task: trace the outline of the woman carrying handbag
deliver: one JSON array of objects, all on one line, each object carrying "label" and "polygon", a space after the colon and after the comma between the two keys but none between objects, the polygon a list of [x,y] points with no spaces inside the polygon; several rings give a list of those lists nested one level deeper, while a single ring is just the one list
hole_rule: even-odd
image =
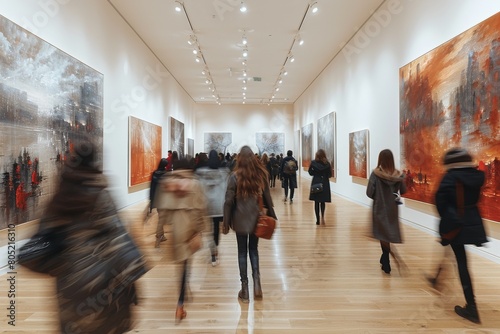
[{"label": "woman carrying handbag", "polygon": [[249,295],[247,269],[247,256],[249,256],[252,269],[254,288],[254,298],[258,299],[262,298],[262,291],[260,279],[258,244],[259,239],[254,233],[260,213],[259,206],[259,197],[263,196],[263,204],[267,211],[267,215],[277,219],[273,207],[273,203],[270,194],[267,169],[259,160],[248,146],[244,146],[239,153],[234,171],[229,178],[227,189],[225,196],[224,211],[224,224],[223,233],[226,235],[231,227],[236,233],[238,252],[238,260],[241,285],[241,289],[238,294],[238,298],[244,303],[249,303]]},{"label": "woman carrying handbag", "polygon": [[314,162],[312,161],[307,172],[313,177],[311,183],[311,187],[309,200],[314,201],[314,207],[316,219],[316,225],[320,225],[320,208],[321,210],[321,224],[325,225],[325,219],[324,219],[326,203],[331,203],[331,193],[329,179],[332,175],[332,169],[330,164],[326,157],[326,153],[323,149],[319,149],[316,153]]}]

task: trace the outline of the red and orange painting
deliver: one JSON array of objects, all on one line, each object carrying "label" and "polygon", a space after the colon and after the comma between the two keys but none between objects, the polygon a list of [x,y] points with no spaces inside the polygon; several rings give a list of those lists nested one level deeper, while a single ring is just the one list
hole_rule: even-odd
[{"label": "red and orange painting", "polygon": [[157,168],[159,162],[162,157],[162,130],[161,126],[156,125],[131,116],[130,115],[129,120],[129,186],[133,186],[148,182],[150,182],[153,171]]},{"label": "red and orange painting", "polygon": [[349,133],[349,175],[366,179],[368,175],[368,129]]},{"label": "red and orange painting", "polygon": [[485,172],[486,179],[480,204],[481,213],[484,218],[500,221],[500,134],[499,109],[500,87],[500,12],[404,66],[400,70],[400,114],[401,166],[407,174],[407,183],[408,191],[405,197],[429,203],[434,203],[434,195],[444,171],[441,158],[448,149],[458,146],[466,148],[477,160],[479,168]]}]

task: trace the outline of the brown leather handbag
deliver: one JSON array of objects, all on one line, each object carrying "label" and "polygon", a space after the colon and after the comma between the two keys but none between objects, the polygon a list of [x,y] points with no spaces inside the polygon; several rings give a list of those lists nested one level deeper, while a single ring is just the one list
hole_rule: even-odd
[{"label": "brown leather handbag", "polygon": [[264,213],[263,200],[261,195],[258,200],[259,206],[259,214],[257,222],[254,233],[257,237],[267,239],[271,239],[275,229],[276,225],[276,220],[272,217],[265,214]]}]

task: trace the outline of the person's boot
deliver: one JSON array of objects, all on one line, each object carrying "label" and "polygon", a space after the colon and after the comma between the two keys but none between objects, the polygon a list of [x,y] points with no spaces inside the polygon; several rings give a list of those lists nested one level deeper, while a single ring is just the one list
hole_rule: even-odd
[{"label": "person's boot", "polygon": [[254,288],[254,298],[257,299],[262,299],[263,295],[261,285],[260,278],[260,274],[255,274],[255,273],[251,276],[253,276]]},{"label": "person's boot", "polygon": [[248,284],[248,280],[241,282],[241,289],[238,294],[238,298],[244,303],[249,303],[249,295]]},{"label": "person's boot", "polygon": [[470,321],[478,324],[480,323],[480,319],[478,313],[476,305],[467,304],[465,307],[458,306],[455,306],[455,312],[460,316]]},{"label": "person's boot", "polygon": [[260,279],[260,273],[259,262],[258,251],[256,250],[250,250],[249,253],[250,262],[251,262],[253,280],[254,284],[254,298],[257,299],[261,299],[262,297],[262,291]]},{"label": "person's boot", "polygon": [[381,257],[380,260],[381,268],[386,274],[390,274],[391,270],[389,255],[389,252],[384,252]]}]

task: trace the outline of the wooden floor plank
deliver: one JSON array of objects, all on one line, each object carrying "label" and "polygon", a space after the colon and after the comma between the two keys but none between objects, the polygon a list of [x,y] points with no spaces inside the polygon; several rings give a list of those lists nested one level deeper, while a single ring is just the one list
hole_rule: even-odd
[{"label": "wooden floor plank", "polygon": [[[120,214],[146,257],[151,270],[138,282],[140,305],[134,308],[135,327],[132,333],[309,333],[418,333],[500,333],[500,265],[469,252],[470,267],[482,324],[476,325],[458,317],[453,310],[455,304],[465,304],[453,260],[445,262],[444,283],[436,290],[429,286],[425,276],[435,270],[445,251],[433,236],[403,224],[404,243],[393,247],[402,259],[400,270],[392,259],[392,275],[383,274],[379,266],[380,244],[370,237],[370,209],[333,195],[333,203],[326,205],[326,226],[316,226],[312,202],[308,200],[308,181],[303,179],[293,204],[284,201],[282,188],[271,189],[280,224],[272,240],[260,240],[259,245],[263,300],[243,304],[238,301],[237,294],[240,286],[234,232],[222,237],[219,248],[220,265],[211,267],[209,252],[206,246],[194,256],[190,276],[190,300],[186,304],[187,318],[175,326],[174,315],[178,292],[179,268],[173,261],[170,232],[167,227],[167,240],[157,250],[154,245],[157,214],[144,221],[146,202],[124,209]],[[18,268],[16,279],[16,327],[8,326],[6,315],[8,283],[6,274],[0,277],[0,308],[3,312],[0,333],[57,333],[57,307],[54,295],[53,279]]]}]

